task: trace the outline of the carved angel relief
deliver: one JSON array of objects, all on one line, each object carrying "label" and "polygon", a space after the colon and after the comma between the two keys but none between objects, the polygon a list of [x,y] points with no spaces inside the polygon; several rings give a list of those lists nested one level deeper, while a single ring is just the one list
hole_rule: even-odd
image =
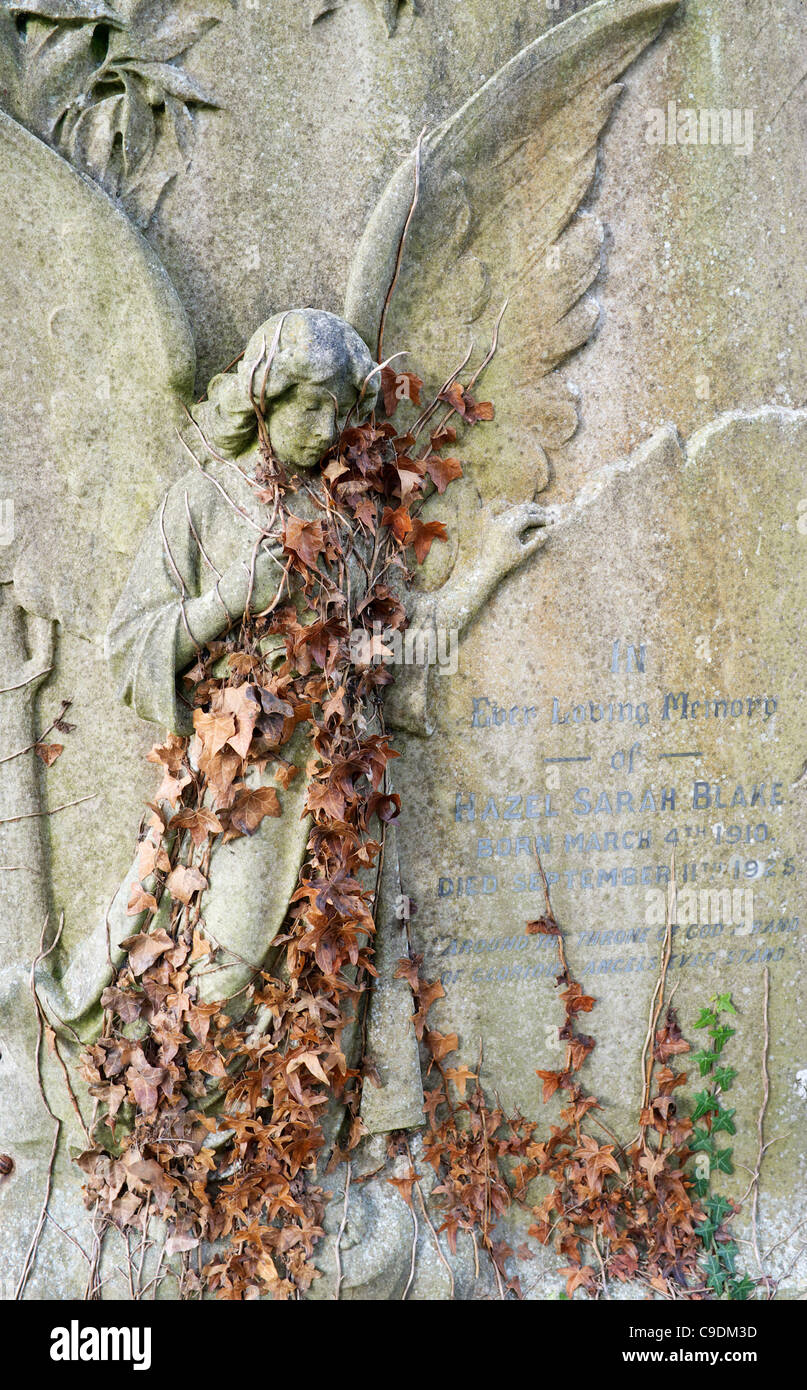
[{"label": "carved angel relief", "polygon": [[[254,504],[262,418],[278,461],[305,477],[288,506],[310,525],[324,504],[316,466],[348,419],[361,420],[373,403],[377,360],[406,350],[433,398],[468,346],[472,372],[494,342],[483,390],[497,403],[494,421],[461,439],[466,473],[455,485],[453,525],[460,545],[432,547],[420,591],[406,599],[410,623],[464,629],[504,577],[534,554],[547,539],[546,516],[533,500],[548,482],[548,453],[569,438],[576,426],[574,403],[555,370],[594,330],[597,306],[586,296],[600,265],[600,231],[593,217],[575,217],[593,177],[598,140],[618,95],[617,79],[658,32],[677,0],[603,0],[525,49],[428,138],[395,175],[373,215],[354,259],[342,320],[306,309],[277,317],[257,332],[239,367],[215,379],[193,425],[182,419],[192,368],[184,317],[151,253],[136,247],[121,218],[11,121],[0,122],[2,161],[25,174],[26,196],[8,200],[3,219],[19,219],[37,189],[59,186],[60,217],[72,208],[67,226],[41,228],[50,256],[38,256],[27,225],[8,229],[18,263],[36,264],[44,302],[28,315],[39,346],[26,395],[40,411],[48,455],[37,516],[51,503],[50,532],[26,535],[7,558],[3,600],[39,622],[60,618],[65,635],[97,641],[117,604],[107,643],[126,699],[141,717],[187,732],[176,683],[198,649],[218,638],[249,607],[256,584],[268,604],[285,558]],[[241,989],[239,969],[260,965],[285,917],[305,848],[302,775],[281,815],[266,817],[259,832],[213,850],[200,911],[230,953],[229,993]],[[399,886],[393,826],[374,905],[379,978],[367,1030],[382,1086],[367,1091],[361,1117],[371,1134],[418,1124],[422,1099],[407,984],[394,976],[395,947],[387,939]],[[39,971],[41,993],[55,1026],[91,1032],[99,999],[141,918],[128,909],[142,869],[123,875],[127,827],[119,824],[114,855],[88,850],[87,867],[103,879],[102,910],[78,950],[54,956]],[[115,355],[120,333],[104,333],[108,303],[93,307],[93,284],[77,282],[68,303],[59,299],[66,266],[81,266],[82,229],[97,220],[133,268],[129,289],[139,334]],[[3,452],[28,479],[43,469],[24,441],[18,374],[3,383],[9,436]],[[427,733],[428,671],[415,690],[402,684],[387,702],[387,725]],[[21,1049],[32,1033],[20,976],[5,988],[4,1013]],[[384,1251],[384,1269],[372,1275],[387,1291],[406,1279],[409,1247]],[[124,54],[113,65],[128,95],[150,77],[149,60]],[[4,658],[23,667],[27,644],[19,623],[5,623]],[[28,963],[36,955],[42,923],[33,919],[13,925]],[[432,492],[421,512],[423,523],[445,516],[444,499]],[[39,841],[35,806],[26,807],[28,840]],[[358,1291],[371,1279],[358,1257],[352,1278]],[[28,1237],[21,1217],[12,1244],[23,1253]],[[122,757],[109,791],[136,765]],[[63,111],[56,121],[75,132],[81,122]],[[369,560],[356,548],[354,585]],[[80,532],[91,513],[97,535]],[[34,1159],[44,1141],[32,1127]],[[31,1113],[39,1103],[29,1078]]]},{"label": "carved angel relief", "polygon": [[219,105],[186,70],[181,61],[190,48],[221,19],[215,8],[142,0],[122,12],[103,0],[9,0],[0,9],[0,69],[6,110],[117,198],[138,227],[147,224],[165,187],[190,161],[195,139],[193,109]]}]

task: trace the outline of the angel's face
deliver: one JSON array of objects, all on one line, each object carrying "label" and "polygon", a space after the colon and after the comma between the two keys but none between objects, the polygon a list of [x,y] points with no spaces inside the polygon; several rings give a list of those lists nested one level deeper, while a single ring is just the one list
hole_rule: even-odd
[{"label": "angel's face", "polygon": [[301,382],[288,389],[272,406],[269,415],[269,431],[273,450],[279,461],[307,469],[315,467],[337,438],[341,422],[356,401],[356,390],[334,379],[323,383]]}]

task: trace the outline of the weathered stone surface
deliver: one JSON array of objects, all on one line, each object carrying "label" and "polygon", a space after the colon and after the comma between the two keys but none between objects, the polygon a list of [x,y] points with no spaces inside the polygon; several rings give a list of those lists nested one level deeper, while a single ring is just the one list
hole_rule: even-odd
[{"label": "weathered stone surface", "polygon": [[[804,325],[803,92],[792,78],[792,47],[806,36],[799,0],[733,8],[692,0],[629,71],[623,96],[608,92],[669,8],[654,5],[592,82],[539,85],[521,107],[534,38],[587,6],[568,0],[558,14],[522,0],[326,5],[314,25],[306,5],[248,3],[200,20],[178,66],[210,101],[188,95],[195,129],[145,91],[157,142],[141,184],[127,178],[119,148],[80,166],[146,224],[147,245],[92,182],[6,117],[0,117],[4,197],[0,305],[20,342],[0,367],[2,497],[15,501],[15,537],[0,550],[0,759],[25,747],[71,697],[69,749],[47,773],[31,757],[0,764],[2,1149],[16,1162],[0,1189],[11,1293],[41,1214],[54,1131],[31,1064],[38,1034],[28,979],[45,920],[64,918],[63,959],[76,961],[128,870],[138,817],[155,784],[143,757],[154,732],[115,702],[99,641],[156,504],[188,464],[174,432],[191,400],[196,339],[198,388],[230,362],[264,319],[297,303],[345,314],[373,342],[412,188],[411,160],[382,204],[382,235],[359,242],[367,221],[421,128],[447,120],[510,59],[520,82],[477,99],[473,140],[459,117],[425,142],[421,201],[386,330],[384,353],[406,349],[431,386],[455,366],[473,337],[478,361],[508,294],[499,351],[482,383],[498,416],[460,444],[467,478],[435,509],[455,535],[430,556],[421,622],[464,633],[458,673],[389,701],[404,753],[394,775],[404,806],[385,902],[384,968],[370,1025],[383,1086],[365,1097],[369,1130],[417,1121],[415,1060],[406,985],[391,978],[399,932],[389,907],[398,887],[418,904],[412,937],[447,990],[434,1021],[456,1031],[470,1067],[483,1043],[485,1085],[547,1124],[534,1068],[553,1065],[558,1012],[546,939],[521,935],[543,899],[535,884],[537,841],[575,968],[599,1001],[590,1024],[599,1046],[587,1068],[622,1134],[636,1112],[639,1059],[660,949],[648,891],[665,883],[675,829],[679,888],[754,890],[751,934],[710,898],[704,923],[678,928],[670,977],[684,1028],[713,991],[731,989],[740,1012],[731,1060],[739,1069],[737,1159],[753,1170],[761,1086],[761,1000],[766,966],[771,976],[770,1100],[760,1220],[769,1245],[796,1226],[805,1065],[796,1036],[803,1010],[804,690]],[[362,1187],[342,1251],[342,1297],[401,1297],[410,1274],[411,1216],[385,1180]],[[84,1141],[53,1059],[42,1058],[46,1093],[62,1123],[50,1211],[88,1252],[93,1240],[68,1148]],[[86,1262],[47,1221],[26,1295],[83,1291]],[[505,548],[521,541],[503,510],[529,507],[537,490],[553,524],[543,553],[497,590]],[[62,77],[36,110],[10,103],[22,51],[4,9],[4,100],[13,114],[57,143]],[[680,143],[678,110],[738,112],[740,139],[726,145]],[[174,62],[170,37],[155,50],[160,5],[116,6],[124,33],[151,45],[143,62]],[[412,1297],[447,1298],[446,1272],[421,1228]],[[336,1194],[316,1297],[332,1295],[341,1193]],[[486,1297],[490,1291],[460,1251],[455,1296]],[[551,1260],[529,1284],[536,1298],[554,1289]],[[106,7],[77,4],[76,19],[104,22]],[[371,1173],[382,1139],[371,1139],[359,1162]],[[37,45],[47,28],[47,6],[30,28]],[[748,1186],[740,1166],[726,1189],[738,1196]],[[666,140],[651,138],[660,112]]]},{"label": "weathered stone surface", "polygon": [[[739,1198],[755,1163],[761,1095],[763,970],[771,974],[771,1094],[766,1138],[778,1138],[767,1159],[762,1210],[772,1244],[800,1219],[795,1188],[803,1122],[799,1010],[802,1006],[805,827],[803,701],[805,538],[798,526],[807,441],[805,412],[773,408],[721,417],[682,445],[673,429],[660,432],[562,518],[538,562],[502,587],[461,648],[460,669],[440,703],[439,732],[426,749],[410,740],[404,760],[403,803],[411,809],[418,788],[421,809],[404,813],[399,836],[403,877],[419,903],[412,929],[430,976],[442,978],[447,997],[434,1008],[440,1026],[458,1031],[469,1067],[484,1041],[484,1077],[508,1105],[546,1117],[535,1068],[558,1065],[556,959],[551,938],[524,935],[525,922],[544,910],[538,854],[549,877],[553,907],[565,931],[571,968],[598,1002],[585,1027],[598,1041],[586,1072],[623,1138],[636,1120],[642,1047],[665,931],[656,907],[675,847],[680,908],[687,885],[711,895],[675,930],[669,980],[685,1033],[711,995],[730,989],[739,1012],[730,1058],[742,1077],[731,1097],[737,1108],[737,1172],[725,1187]],[[429,766],[429,829],[424,834],[423,772]],[[725,889],[741,891],[732,905],[714,894]]]},{"label": "weathered stone surface", "polygon": [[184,312],[163,268],[128,222],[95,187],[9,118],[0,116],[0,153],[4,185],[2,295],[10,336],[17,346],[2,359],[3,458],[14,461],[16,540],[3,554],[5,580],[13,577],[18,597],[28,608],[86,637],[103,632],[139,535],[182,457],[172,433],[181,416],[179,401],[189,396],[193,377],[194,351]]},{"label": "weathered stone surface", "polygon": [[[2,873],[2,1150],[13,1156],[15,1169],[0,1187],[5,1245],[3,1292],[13,1294],[44,1203],[54,1125],[39,1094],[35,1071],[36,1019],[28,981],[48,917],[51,935],[64,912],[63,947],[80,954],[88,923],[103,920],[111,876],[124,874],[141,809],[153,783],[142,758],[151,740],[115,703],[99,644],[139,534],[182,456],[173,434],[193,378],[193,348],[184,313],[165,273],[148,247],[104,196],[35,138],[3,115],[0,120],[3,205],[2,299],[7,336],[0,377],[4,515],[9,520],[2,556],[2,664],[3,707],[0,794],[3,818],[24,817],[0,826]],[[83,1143],[58,1067],[43,1047],[43,1074],[48,1098],[62,1121],[50,1212],[89,1251],[93,1236],[68,1148]],[[87,1275],[81,1256],[51,1222],[46,1222],[27,1292],[39,1297],[69,1289],[80,1295]],[[61,699],[71,699],[78,712],[71,754],[46,774],[32,753],[15,758],[58,713]],[[92,798],[44,820],[41,813],[84,798]],[[120,761],[129,759],[131,777],[120,778]]]}]

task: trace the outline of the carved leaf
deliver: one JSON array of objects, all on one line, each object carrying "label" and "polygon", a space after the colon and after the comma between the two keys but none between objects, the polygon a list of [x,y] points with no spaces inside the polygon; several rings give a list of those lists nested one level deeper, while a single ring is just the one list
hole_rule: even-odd
[{"label": "carved leaf", "polygon": [[21,66],[23,55],[23,46],[12,17],[6,9],[0,6],[0,89],[4,94],[4,103],[11,114],[18,114],[20,97],[19,87]]},{"label": "carved leaf", "polygon": [[131,59],[153,62],[167,62],[180,56],[220,22],[220,15],[216,10],[215,2],[195,4],[193,0],[136,0],[125,27],[110,37],[110,57],[116,64]]},{"label": "carved leaf", "polygon": [[[432,393],[474,340],[478,362],[490,344],[497,314],[508,300],[496,354],[484,378],[484,393],[497,401],[496,421],[463,440],[462,448],[483,498],[523,498],[546,486],[550,474],[545,450],[563,443],[575,431],[577,415],[571,392],[552,374],[563,361],[591,337],[599,312],[587,293],[600,269],[601,228],[592,216],[575,217],[593,179],[599,138],[621,90],[616,80],[654,38],[677,0],[604,0],[550,30],[503,67],[456,114],[427,136],[421,147],[419,196],[405,241],[398,280],[388,309],[382,356],[417,346],[419,356],[411,361]],[[416,163],[414,153],[394,176],[369,222],[351,271],[344,312],[375,352],[384,306],[403,229],[412,204]]]},{"label": "carved leaf", "polygon": [[72,110],[78,115],[83,97],[91,83],[98,63],[92,52],[92,26],[60,25],[47,20],[31,19],[27,24],[25,41],[21,44],[20,119],[42,137],[49,141],[58,138],[58,128],[65,115]]},{"label": "carved leaf", "polygon": [[215,107],[217,103],[199,84],[180,68],[169,63],[137,61],[127,61],[118,65],[122,75],[127,72],[136,74],[150,85],[149,98],[152,104],[159,104],[167,94],[181,101],[207,105]]},{"label": "carved leaf", "polygon": [[134,24],[115,38],[110,49],[116,59],[130,58],[156,62],[167,62],[182,55],[202,37],[220,22],[218,18],[211,15],[170,13],[161,17],[160,22],[152,25],[145,23]]},{"label": "carved leaf", "polygon": [[167,94],[166,94],[165,107],[171,121],[177,145],[187,164],[190,158],[195,138],[195,131],[192,119],[186,105],[182,102]]},{"label": "carved leaf", "polygon": [[80,22],[94,23],[102,20],[115,24],[123,23],[121,16],[114,8],[103,0],[29,0],[11,1],[6,7],[10,13],[75,23]]},{"label": "carved leaf", "polygon": [[[165,186],[189,162],[194,136],[188,104],[215,107],[217,101],[173,61],[219,22],[219,15],[169,0],[140,0],[124,18],[105,0],[35,0],[0,8],[0,78],[6,106],[14,116],[124,202],[128,214],[140,225],[147,222]],[[14,12],[26,15],[25,34],[20,37],[10,17]]]},{"label": "carved leaf", "polygon": [[122,126],[124,99],[122,95],[109,96],[80,113],[73,127],[68,147],[68,152],[73,162],[100,181],[105,175],[109,166],[116,137],[122,134]]},{"label": "carved leaf", "polygon": [[124,71],[122,75],[125,91],[122,116],[123,150],[124,165],[127,173],[131,175],[141,164],[146,164],[150,158],[155,145],[155,124],[153,112],[145,93],[145,87],[130,74]]}]

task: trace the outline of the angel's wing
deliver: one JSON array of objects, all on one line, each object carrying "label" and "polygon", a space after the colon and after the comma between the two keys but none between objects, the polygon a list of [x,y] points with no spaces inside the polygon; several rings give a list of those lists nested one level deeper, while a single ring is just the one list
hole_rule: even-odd
[{"label": "angel's wing", "polygon": [[[37,1227],[43,1182],[54,1160],[35,1070],[37,1022],[26,980],[48,913],[51,924],[64,920],[60,951],[82,972],[92,960],[86,950],[126,871],[143,802],[153,791],[152,769],[141,758],[150,735],[125,718],[83,636],[100,636],[116,603],[141,536],[162,492],[185,465],[172,429],[192,388],[194,354],[187,324],[170,282],[146,246],[98,187],[76,173],[55,152],[5,115],[0,115],[0,298],[4,334],[0,348],[0,818],[0,866],[20,870],[0,873],[0,1108],[6,1129],[0,1143],[20,1155],[22,1183],[3,1196],[4,1266],[19,1273]],[[81,1200],[66,1144],[82,1141],[71,1117],[62,1133],[51,1194],[55,1225],[43,1238],[29,1290],[40,1295],[42,1266],[58,1270],[64,1290],[79,1295],[85,1279],[72,1247],[58,1235],[65,1225],[77,1231],[79,1245],[92,1236],[80,1223]],[[67,699],[73,700],[74,728],[43,783],[30,745]],[[47,1091],[64,1116],[70,1109],[52,1059],[44,1062]],[[58,618],[64,626],[52,655],[50,621]]]},{"label": "angel's wing", "polygon": [[16,598],[29,612],[55,619],[84,636],[103,632],[126,577],[139,540],[165,489],[185,466],[174,432],[193,385],[194,349],[185,315],[168,277],[151,250],[106,196],[39,140],[7,116],[0,114],[0,297],[5,337],[0,357],[0,464],[5,503],[14,504],[13,538],[0,549],[0,581],[14,580]]},{"label": "angel's wing", "polygon": [[547,484],[546,448],[557,447],[573,434],[578,420],[572,396],[552,374],[556,366],[591,337],[597,318],[596,304],[585,294],[600,271],[600,224],[588,215],[573,221],[595,172],[597,143],[621,89],[615,80],[655,37],[679,0],[600,0],[528,46],[488,81],[457,113],[427,136],[420,151],[418,196],[408,227],[416,172],[415,153],[398,169],[372,215],[351,269],[344,314],[375,351],[389,287],[394,283],[383,332],[382,355],[405,349],[413,352],[412,365],[435,389],[475,339],[478,360],[490,342],[496,316],[507,298],[497,353],[484,378],[484,395],[496,403],[496,420],[462,442],[483,497],[522,500]]}]

